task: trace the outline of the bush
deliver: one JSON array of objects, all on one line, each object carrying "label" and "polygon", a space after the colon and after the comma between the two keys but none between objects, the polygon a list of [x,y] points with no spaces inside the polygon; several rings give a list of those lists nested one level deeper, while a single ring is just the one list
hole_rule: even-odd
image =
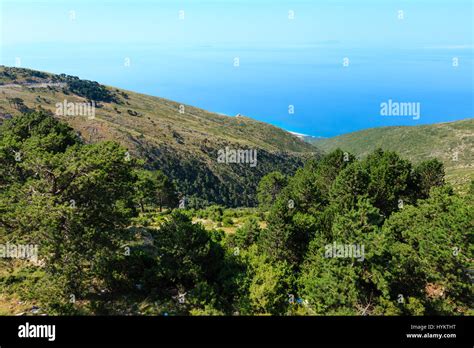
[{"label": "bush", "polygon": [[224,227],[230,227],[234,225],[233,219],[230,217],[227,216],[223,218],[222,221]]}]

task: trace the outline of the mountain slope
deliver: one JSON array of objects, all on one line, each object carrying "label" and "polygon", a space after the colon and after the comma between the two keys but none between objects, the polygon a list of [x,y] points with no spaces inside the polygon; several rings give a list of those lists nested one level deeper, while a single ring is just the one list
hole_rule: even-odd
[{"label": "mountain slope", "polygon": [[372,128],[327,139],[308,139],[309,142],[326,152],[339,148],[363,157],[377,148],[395,151],[405,158],[415,163],[431,158],[437,158],[445,164],[447,178],[457,189],[465,190],[466,184],[474,179],[474,118],[459,121],[429,125]]},{"label": "mountain slope", "polygon": [[[44,109],[51,112],[77,130],[86,142],[109,140],[118,141],[128,149],[131,155],[146,159],[149,167],[158,168],[177,181],[180,192],[192,201],[221,203],[232,206],[255,204],[255,188],[262,176],[273,170],[279,170],[285,173],[293,173],[308,156],[319,156],[319,151],[309,144],[281,129],[243,116],[233,117],[224,116],[168,100],[101,85],[62,74],[57,75],[25,69],[0,66],[0,119],[32,110]],[[257,150],[257,165],[253,168],[247,163],[218,163],[218,151],[226,149]],[[56,103],[85,103],[94,100],[96,104],[94,119],[84,115],[66,116],[58,115]]]}]

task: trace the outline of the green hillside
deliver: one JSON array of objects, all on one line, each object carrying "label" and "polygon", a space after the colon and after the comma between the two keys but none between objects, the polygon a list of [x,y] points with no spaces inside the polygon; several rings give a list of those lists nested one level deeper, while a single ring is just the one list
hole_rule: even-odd
[{"label": "green hillside", "polygon": [[[85,103],[89,100],[96,100],[95,118],[80,116],[58,116],[79,132],[85,142],[95,142],[103,140],[116,140],[130,150],[130,155],[145,158],[149,167],[161,169],[168,175],[177,180],[180,192],[192,201],[221,203],[231,206],[255,204],[255,188],[261,177],[271,171],[278,170],[290,174],[302,165],[304,157],[319,155],[314,147],[281,129],[243,116],[234,117],[224,116],[172,101],[106,86],[62,74],[57,75],[25,69],[0,66],[0,119],[32,110],[44,109],[55,113],[57,102]],[[253,167],[243,163],[226,164],[217,162],[218,151],[227,147],[234,149],[257,149],[258,166]]]},{"label": "green hillside", "polygon": [[[31,316],[37,315],[253,316],[447,316],[472,315],[472,263],[474,219],[474,182],[464,196],[457,193],[444,181],[444,167],[437,159],[415,165],[391,151],[374,150],[362,160],[337,149],[315,161],[309,160],[292,175],[273,172],[258,180],[267,171],[291,172],[314,153],[312,146],[279,129],[244,117],[226,117],[161,99],[115,89],[67,75],[53,75],[5,68],[0,85],[0,315]],[[470,175],[471,123],[466,121],[420,128],[401,127],[398,139],[389,130],[379,143],[370,136],[388,129],[369,130],[354,142],[373,141],[375,146],[397,145],[404,158],[417,154],[449,160],[441,154],[458,150],[458,161]],[[220,163],[216,153],[224,147],[258,149],[258,165]],[[163,169],[179,186],[180,191],[204,203],[221,202],[227,206],[212,205],[198,210],[193,203],[181,206],[175,185],[159,170],[145,170],[151,167]],[[97,101],[96,116],[75,109],[73,117],[59,107],[63,101]],[[229,207],[240,204],[252,204],[253,188],[257,185],[259,208]],[[457,167],[450,166],[450,178],[464,178]],[[363,145],[359,154],[366,155]]]},{"label": "green hillside", "polygon": [[428,125],[373,128],[326,139],[307,138],[307,141],[315,145],[322,150],[328,152],[340,148],[363,158],[377,148],[394,151],[398,153],[403,157],[415,163],[431,158],[437,158],[445,164],[447,180],[456,188],[462,191],[466,191],[466,186],[474,177],[474,118],[460,121]]}]

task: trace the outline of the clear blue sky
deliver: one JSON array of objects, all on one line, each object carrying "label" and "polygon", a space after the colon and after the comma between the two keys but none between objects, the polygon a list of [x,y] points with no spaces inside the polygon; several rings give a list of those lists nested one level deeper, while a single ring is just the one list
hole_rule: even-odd
[{"label": "clear blue sky", "polygon": [[[329,41],[338,41],[350,45],[387,45],[396,46],[402,44],[406,46],[442,45],[463,45],[472,44],[473,37],[472,19],[473,15],[472,0],[313,0],[159,0],[39,0],[35,1],[21,0],[2,0],[2,44],[71,42],[80,43],[123,43],[216,44],[307,44]],[[403,25],[396,25],[398,10],[403,10],[405,17]],[[295,10],[295,21],[288,21],[288,10]],[[180,10],[185,10],[185,20],[180,22],[178,15]],[[75,11],[76,21],[70,21],[70,11]]]}]

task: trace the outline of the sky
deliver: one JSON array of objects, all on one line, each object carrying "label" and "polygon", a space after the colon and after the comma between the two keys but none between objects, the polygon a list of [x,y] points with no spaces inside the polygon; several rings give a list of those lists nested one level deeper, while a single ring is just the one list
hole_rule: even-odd
[{"label": "sky", "polygon": [[[330,41],[337,41],[352,45],[401,45],[408,46],[441,45],[472,45],[472,0],[413,0],[403,1],[381,0],[224,0],[126,0],[40,0],[36,1],[18,0],[2,0],[2,44],[35,43],[130,43],[203,44],[311,44]],[[397,23],[399,10],[404,11],[404,26],[392,24]],[[294,21],[288,21],[289,11],[294,11]],[[179,20],[179,11],[184,11],[184,20]]]},{"label": "sky", "polygon": [[[58,73],[66,73],[127,89],[168,98],[229,115],[241,113],[296,132],[318,136],[332,136],[365,128],[388,125],[433,123],[473,117],[473,2],[469,0],[294,0],[290,1],[268,0],[112,0],[0,0],[0,64],[15,65]],[[424,116],[415,122],[407,118],[381,118],[379,112],[380,103],[389,99],[421,103]],[[451,61],[458,58],[459,66],[453,67]],[[342,66],[344,58],[349,58],[349,66]],[[287,111],[290,105],[297,111],[292,114]],[[238,57],[238,70],[234,64]]]}]

